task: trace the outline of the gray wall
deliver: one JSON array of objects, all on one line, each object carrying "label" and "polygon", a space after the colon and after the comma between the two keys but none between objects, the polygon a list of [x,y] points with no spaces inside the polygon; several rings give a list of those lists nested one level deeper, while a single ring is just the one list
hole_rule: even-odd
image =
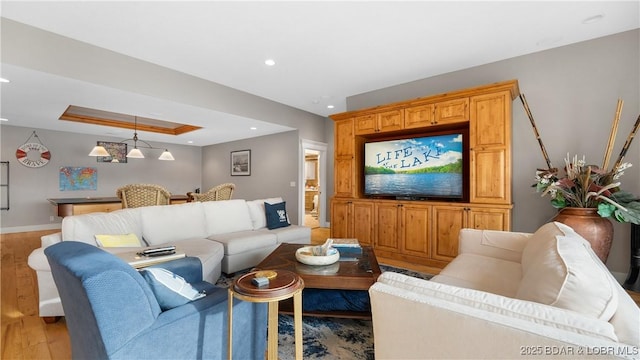
[{"label": "gray wall", "polygon": [[[618,97],[625,101],[611,162],[615,161],[640,112],[640,82],[639,65],[640,29],[610,36],[433,77],[350,97],[347,101],[348,110],[354,110],[381,104],[511,79],[517,79],[530,107],[540,134],[554,166],[562,167],[567,153],[586,156],[588,163],[602,164]],[[530,187],[534,182],[535,168],[545,168],[546,164],[534,135],[532,127],[520,101],[516,99],[513,112],[513,192],[514,205],[512,230],[532,232],[555,215],[548,198],[542,198]],[[607,265],[614,272],[627,273],[629,264],[630,225],[614,223],[614,241]],[[624,160],[633,164],[621,179],[623,189],[640,195],[640,139],[635,139]]]},{"label": "gray wall", "polygon": [[[131,183],[152,183],[164,186],[173,194],[184,194],[201,186],[201,147],[156,143],[152,143],[153,146],[167,147],[175,157],[176,161],[161,161],[157,159],[161,152],[142,149],[146,159],[128,159],[127,163],[116,164],[108,163],[98,163],[96,158],[87,156],[97,141],[121,141],[121,138],[98,137],[88,135],[3,125],[0,128],[0,160],[10,162],[10,210],[0,212],[0,225],[3,232],[26,231],[59,227],[60,218],[54,216],[54,221],[50,221],[51,215],[56,215],[52,206],[47,202],[46,198],[97,197],[115,197],[117,187]],[[64,166],[97,167],[97,191],[59,191],[59,169]],[[39,168],[29,168],[20,164],[15,157],[16,149],[28,139],[34,129],[41,142],[50,150],[52,157],[48,164]]]},{"label": "gray wall", "polygon": [[[292,224],[298,224],[298,193],[300,184],[298,184],[299,158],[299,136],[297,130],[288,132],[203,147],[202,158],[202,182],[204,191],[218,184],[229,182],[234,183],[236,187],[233,198],[248,200],[281,196],[287,203],[287,210]],[[251,176],[230,176],[230,151],[251,150]],[[290,182],[295,182],[295,186],[291,187]]]}]

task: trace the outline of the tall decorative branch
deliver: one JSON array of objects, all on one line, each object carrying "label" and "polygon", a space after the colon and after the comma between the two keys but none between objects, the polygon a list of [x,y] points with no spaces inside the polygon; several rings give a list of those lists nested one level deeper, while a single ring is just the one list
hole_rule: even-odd
[{"label": "tall decorative branch", "polygon": [[605,153],[603,161],[602,168],[606,170],[608,167],[611,154],[613,147],[615,143],[615,139],[617,134],[618,126],[620,118],[623,105],[623,101],[620,99],[618,99],[616,111],[613,122],[609,138],[606,149],[605,148]]},{"label": "tall decorative branch", "polygon": [[551,163],[550,159],[546,150],[543,143],[536,126],[535,121],[529,107],[524,94],[520,94],[520,99],[522,103],[526,113],[530,120],[531,124],[533,128],[534,134],[538,142],[549,170],[553,170],[554,169]]},{"label": "tall decorative branch", "polygon": [[615,171],[622,163],[623,160],[630,146],[633,139],[634,139],[635,135],[640,127],[640,115],[639,115],[629,135],[626,140],[625,144],[624,144],[619,156],[612,169]]}]

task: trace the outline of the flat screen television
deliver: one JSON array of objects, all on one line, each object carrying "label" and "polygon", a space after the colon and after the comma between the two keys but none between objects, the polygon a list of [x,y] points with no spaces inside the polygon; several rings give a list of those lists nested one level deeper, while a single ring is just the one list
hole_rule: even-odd
[{"label": "flat screen television", "polygon": [[367,142],[364,146],[364,194],[373,197],[390,197],[422,200],[435,199],[443,199],[463,201],[467,199],[468,167],[468,149],[467,138],[468,131],[462,130],[457,130],[405,138]]}]

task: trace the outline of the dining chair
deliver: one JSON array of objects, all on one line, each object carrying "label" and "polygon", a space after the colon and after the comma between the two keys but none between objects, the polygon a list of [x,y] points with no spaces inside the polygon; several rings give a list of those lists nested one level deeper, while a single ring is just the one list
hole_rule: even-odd
[{"label": "dining chair", "polygon": [[117,189],[116,193],[117,197],[121,199],[123,208],[132,208],[159,205],[169,205],[171,196],[170,192],[160,185],[150,184],[129,184]]},{"label": "dining chair", "polygon": [[204,193],[200,194],[191,192],[187,193],[190,201],[198,201],[202,202],[207,201],[214,201],[227,200],[231,199],[235,188],[235,184],[231,183],[224,183],[215,186]]}]

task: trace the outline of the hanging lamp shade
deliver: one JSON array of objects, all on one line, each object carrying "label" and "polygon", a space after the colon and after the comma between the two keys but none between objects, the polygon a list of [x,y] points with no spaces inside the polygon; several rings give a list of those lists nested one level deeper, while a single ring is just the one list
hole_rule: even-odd
[{"label": "hanging lamp shade", "polygon": [[128,154],[125,156],[128,158],[144,158],[144,156],[142,152],[136,147],[134,147],[134,148],[130,150]]},{"label": "hanging lamp shade", "polygon": [[[124,140],[119,143],[124,144],[129,141],[133,141],[133,147],[126,156],[128,158],[137,158],[141,159],[146,157],[138,147],[138,142],[140,142],[142,148],[154,150],[162,150],[162,148],[153,147],[148,142],[138,139],[137,128],[137,115],[134,119],[134,134],[133,138]],[[89,156],[101,156],[106,157],[111,156],[103,146],[99,146],[95,146],[89,154]],[[165,148],[161,155],[157,158],[160,160],[174,161],[175,159],[171,153]],[[111,162],[119,162],[115,158]]]},{"label": "hanging lamp shade", "polygon": [[102,156],[104,157],[111,156],[106,149],[102,146],[97,145],[97,146],[94,147],[88,155],[91,156]]},{"label": "hanging lamp shade", "polygon": [[172,154],[166,149],[165,149],[163,153],[162,153],[158,159],[161,160],[171,161],[175,160]]}]

